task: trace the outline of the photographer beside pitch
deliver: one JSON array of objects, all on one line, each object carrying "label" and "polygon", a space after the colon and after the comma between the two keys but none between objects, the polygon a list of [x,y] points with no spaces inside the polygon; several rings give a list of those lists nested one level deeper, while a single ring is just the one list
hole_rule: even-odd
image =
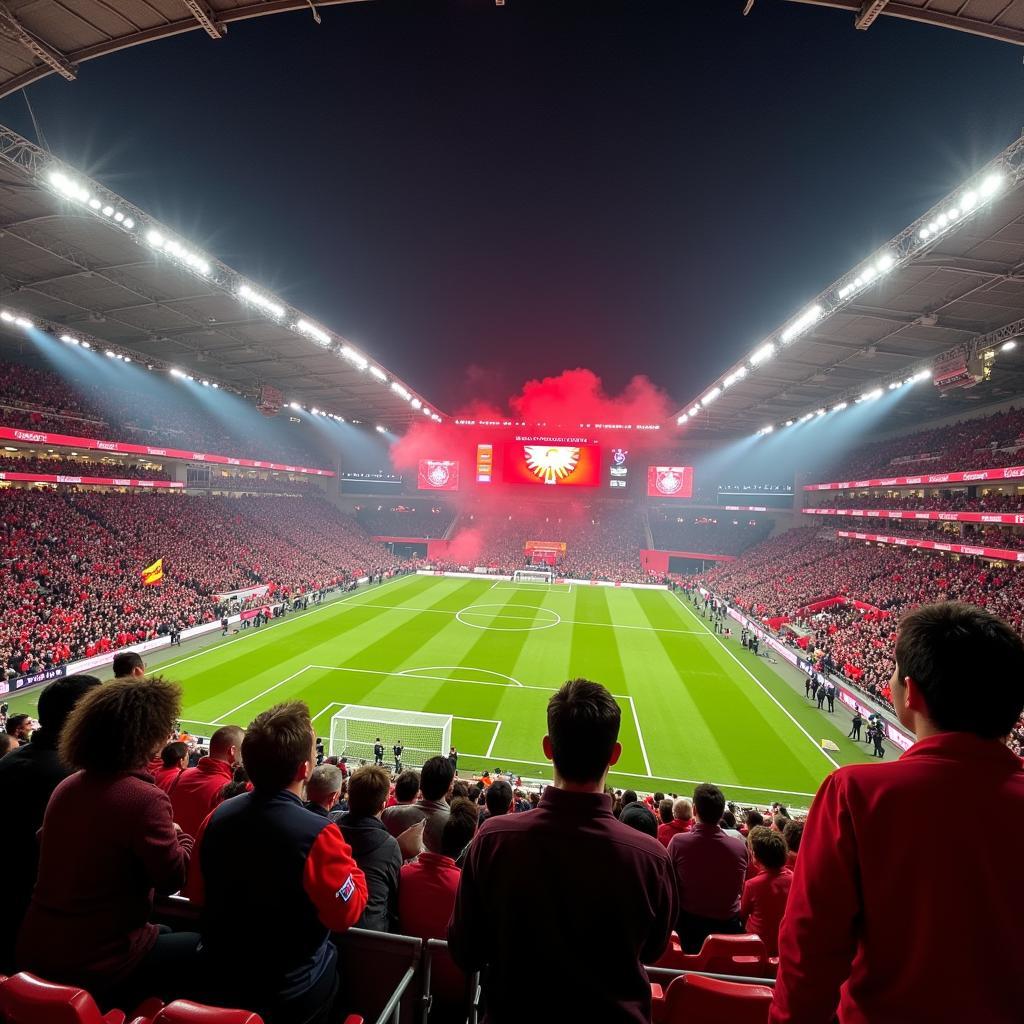
[{"label": "photographer beside pitch", "polygon": [[[800,843],[799,859],[779,937],[780,968],[770,1020],[775,1024],[828,1024],[837,1016],[841,1024],[924,1024],[957,1020],[1004,1024],[1022,1020],[1018,975],[1024,960],[1024,934],[1018,918],[1024,887],[1019,858],[1024,845],[1024,764],[1004,743],[1024,709],[1024,642],[1006,623],[980,608],[952,602],[919,607],[900,619],[891,696],[900,722],[914,733],[918,741],[894,763],[843,766],[825,780],[812,803]],[[923,809],[967,808],[968,817],[954,839],[933,829],[914,827]]]}]

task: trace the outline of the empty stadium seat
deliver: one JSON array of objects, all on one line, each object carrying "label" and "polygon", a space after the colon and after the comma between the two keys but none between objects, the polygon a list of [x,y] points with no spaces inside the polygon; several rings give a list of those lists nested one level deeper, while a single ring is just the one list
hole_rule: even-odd
[{"label": "empty stadium seat", "polygon": [[772,989],[765,986],[732,982],[694,975],[685,975],[675,979],[669,986],[665,996],[665,1011],[662,1020],[667,1024],[767,1024],[773,997]]},{"label": "empty stadium seat", "polygon": [[654,966],[680,970],[764,978],[774,977],[777,970],[777,959],[768,957],[763,941],[756,935],[750,934],[728,935],[709,935],[705,940],[698,954],[686,954],[682,950],[674,932],[669,946]]},{"label": "empty stadium seat", "polygon": [[[148,1024],[263,1024],[263,1019],[260,1015],[246,1010],[228,1009],[206,1006],[187,1000],[176,1000],[162,1009]],[[343,1024],[363,1024],[363,1018],[355,1015],[350,1015],[344,1018]],[[131,1024],[144,1024],[141,1020]]]},{"label": "empty stadium seat", "polygon": [[20,973],[0,983],[0,1014],[6,1024],[124,1024],[125,1014],[119,1010],[112,1010],[103,1015],[90,993],[81,988],[50,983],[28,973]]}]

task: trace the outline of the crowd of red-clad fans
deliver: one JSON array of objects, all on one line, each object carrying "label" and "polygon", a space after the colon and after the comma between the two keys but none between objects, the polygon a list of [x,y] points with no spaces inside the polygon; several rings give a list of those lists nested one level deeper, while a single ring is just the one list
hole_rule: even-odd
[{"label": "crowd of red-clad fans", "polygon": [[[342,751],[326,757],[305,703],[270,706],[246,726],[220,726],[202,757],[177,726],[182,690],[164,678],[147,676],[138,655],[123,655],[113,683],[76,675],[50,684],[39,697],[39,728],[20,713],[5,719],[0,761],[0,806],[4,807],[5,914],[0,918],[0,972],[31,971],[53,982],[86,987],[104,1008],[183,998],[255,1011],[268,1024],[329,1024],[341,1018],[352,990],[336,946],[351,927],[447,941],[450,960],[441,961],[430,983],[430,1021],[466,1021],[479,977],[485,1020],[500,1024],[525,1020],[645,1022],[669,1019],[681,986],[746,996],[745,1019],[787,1024],[1020,1020],[1016,974],[1024,951],[1018,916],[1019,867],[1013,854],[1024,842],[1024,764],[1001,741],[1024,710],[1024,641],[985,610],[946,602],[917,609],[900,619],[894,697],[900,720],[918,741],[896,761],[843,766],[826,777],[805,816],[793,817],[783,805],[742,812],[711,782],[695,785],[690,798],[609,789],[608,778],[620,755],[621,705],[602,685],[582,678],[565,683],[548,701],[543,751],[552,763],[553,783],[529,793],[499,772],[463,782],[456,749],[425,759],[419,772],[347,760]],[[968,844],[937,842],[933,830],[907,827],[921,810],[943,806],[966,808],[1000,828],[980,829]],[[655,992],[646,965],[776,979],[774,989],[730,989],[687,978]],[[539,991],[523,983],[521,959],[525,950],[572,981]],[[155,897],[178,893],[173,928],[157,927]],[[965,700],[964,683],[980,671],[985,700]],[[714,1019],[732,1020],[731,1003],[722,1003]]]},{"label": "crowd of red-clad fans", "polygon": [[863,445],[833,460],[823,462],[813,470],[814,481],[845,481],[1001,467],[1024,464],[1024,453],[1020,449],[1024,444],[1024,408],[1014,408],[985,417],[971,419]]},{"label": "crowd of red-clad fans", "polygon": [[[85,379],[60,375],[44,368],[11,361],[0,361],[0,425],[4,426],[188,450],[226,454],[290,464],[323,466],[323,455],[299,436],[285,436],[282,425],[258,423],[259,432],[241,427],[233,431],[188,394],[185,389],[171,390],[171,385],[155,379],[151,388],[117,387],[98,374]],[[183,403],[188,403],[187,414],[183,415]]]},{"label": "crowd of red-clad fans", "polygon": [[750,514],[725,512],[695,514],[663,509],[651,509],[647,515],[655,549],[714,554],[737,555],[768,537],[774,527],[774,520],[766,518],[752,518]]},{"label": "crowd of red-clad fans", "polygon": [[[792,643],[806,637],[800,645],[821,668],[839,673],[884,703],[891,703],[889,684],[893,669],[893,644],[899,615],[918,604],[936,601],[961,601],[989,609],[1024,635],[1024,570],[1011,566],[999,568],[972,558],[952,558],[925,551],[836,539],[830,532],[808,527],[786,532],[749,551],[742,561],[721,566],[698,578],[710,589],[752,615],[770,624]],[[812,610],[807,607],[837,597],[864,603],[862,610],[851,604]],[[1019,751],[1024,743],[1024,727],[1019,722],[1011,741]]]},{"label": "crowd of red-clad fans", "polygon": [[908,510],[952,512],[1017,512],[1024,508],[1024,494],[1010,493],[1006,494],[991,490],[972,498],[964,492],[945,492],[922,496],[912,492],[902,491],[861,493],[819,494],[808,495],[807,500],[811,507],[821,508]]},{"label": "crowd of red-clad fans", "polygon": [[[7,676],[23,675],[220,617],[216,595],[267,583],[271,591],[294,594],[327,589],[365,573],[387,571],[403,564],[365,534],[355,521],[324,500],[267,497],[245,500],[180,495],[86,493],[0,489],[0,602],[5,610],[0,625],[0,661]],[[162,556],[165,576],[159,587],[143,586],[140,570]]]},{"label": "crowd of red-clad fans", "polygon": [[486,566],[507,573],[527,567],[529,563],[525,552],[528,541],[565,545],[564,555],[559,554],[551,567],[556,574],[568,578],[651,582],[651,577],[640,567],[639,550],[646,545],[642,514],[632,503],[610,500],[590,502],[568,501],[560,504],[528,503],[513,506],[504,501],[499,507],[481,503],[462,513],[453,530],[447,556],[432,560],[440,567]]},{"label": "crowd of red-clad fans", "polygon": [[33,474],[106,478],[125,478],[151,480],[170,480],[171,476],[165,470],[151,466],[143,466],[115,460],[104,461],[85,458],[55,457],[14,457],[5,452],[0,457],[0,472],[12,472]]},{"label": "crowd of red-clad fans", "polygon": [[356,519],[369,535],[408,538],[443,538],[454,521],[456,510],[452,507],[436,500],[390,500],[382,503],[375,501],[356,507]]}]

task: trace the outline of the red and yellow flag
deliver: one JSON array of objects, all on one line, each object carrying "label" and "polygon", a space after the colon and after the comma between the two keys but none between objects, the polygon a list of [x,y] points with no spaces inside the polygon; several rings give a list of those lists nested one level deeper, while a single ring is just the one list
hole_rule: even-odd
[{"label": "red and yellow flag", "polygon": [[144,586],[156,585],[162,581],[164,575],[163,568],[163,559],[159,558],[153,563],[141,571],[142,582]]}]

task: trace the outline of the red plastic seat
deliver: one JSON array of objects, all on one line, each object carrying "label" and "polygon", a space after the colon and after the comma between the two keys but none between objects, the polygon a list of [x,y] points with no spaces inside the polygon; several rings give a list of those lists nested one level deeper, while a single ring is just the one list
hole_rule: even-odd
[{"label": "red plastic seat", "polygon": [[665,1023],[671,1024],[767,1024],[773,997],[773,991],[765,986],[732,982],[692,975],[684,975],[673,980],[666,993]]},{"label": "red plastic seat", "polygon": [[44,981],[29,973],[20,973],[7,979],[0,987],[0,1013],[7,1024],[123,1024],[125,1016],[121,1010],[112,1010],[105,1014],[101,1012],[91,995],[83,989]]},{"label": "red plastic seat", "polygon": [[701,972],[764,978],[775,976],[775,970],[768,957],[766,947],[760,937],[754,934],[738,934],[734,935],[709,935],[705,940],[699,953],[693,955],[682,953],[675,957],[671,966],[676,969]]},{"label": "red plastic seat", "polygon": [[[263,1024],[263,1018],[258,1014],[245,1010],[217,1008],[200,1004],[187,1000],[176,1000],[163,1008],[152,1020],[151,1024]],[[345,1018],[344,1024],[363,1024],[363,1018],[355,1015],[351,1015]]]}]

